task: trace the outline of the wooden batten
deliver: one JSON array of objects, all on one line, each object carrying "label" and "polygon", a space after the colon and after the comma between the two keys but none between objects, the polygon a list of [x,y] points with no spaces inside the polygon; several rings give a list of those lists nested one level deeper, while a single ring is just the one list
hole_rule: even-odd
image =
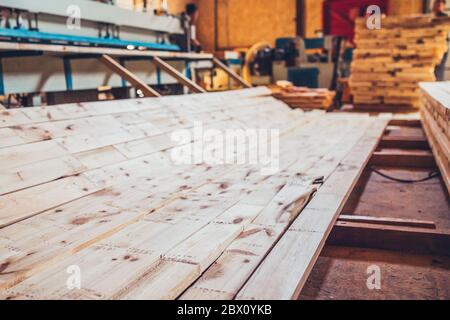
[{"label": "wooden batten", "polygon": [[184,76],[184,75],[174,68],[169,64],[158,57],[153,57],[152,61],[156,66],[160,68],[166,72],[180,83],[185,86],[189,88],[192,92],[197,93],[204,93],[207,91],[191,80]]},{"label": "wooden batten", "polygon": [[127,69],[121,65],[110,56],[104,54],[98,59],[111,70],[127,81],[133,86],[137,89],[142,91],[143,95],[146,97],[158,97],[161,95],[157,91],[153,89],[143,81],[139,79],[132,73]]},{"label": "wooden batten", "polygon": [[213,63],[218,67],[224,71],[231,78],[237,82],[242,86],[245,88],[251,88],[251,85],[246,82],[242,77],[237,74],[231,69],[223,63],[218,59],[217,58],[213,58]]}]

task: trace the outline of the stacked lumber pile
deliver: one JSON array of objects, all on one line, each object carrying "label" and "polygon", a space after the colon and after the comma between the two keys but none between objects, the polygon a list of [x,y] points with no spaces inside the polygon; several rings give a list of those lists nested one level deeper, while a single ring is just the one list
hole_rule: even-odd
[{"label": "stacked lumber pile", "polygon": [[333,105],[334,100],[336,93],[327,89],[312,89],[305,87],[296,87],[291,84],[279,84],[270,87],[273,93],[273,96],[287,104],[292,108],[298,108],[307,110],[314,109],[319,109],[326,110],[330,109]]},{"label": "stacked lumber pile", "polygon": [[[387,121],[356,114],[315,114],[294,110],[272,97],[266,87],[232,92],[75,104],[0,111],[0,298],[5,299],[276,299],[292,299],[307,278],[355,182],[360,176],[387,125]],[[278,151],[277,171],[261,174],[267,163],[224,164],[192,159],[191,163],[178,163],[181,150],[196,150],[202,139],[196,127],[201,121],[204,130],[212,129],[216,136],[228,130],[279,129],[279,139],[267,138],[268,148]],[[76,274],[81,271],[80,288],[75,278],[68,288],[68,276]],[[186,140],[173,137],[176,132],[193,135]],[[323,176],[325,183],[322,187],[312,182]],[[217,151],[223,150],[219,143],[212,148]],[[248,151],[237,149],[237,155]]]},{"label": "stacked lumber pile", "polygon": [[438,83],[421,83],[420,86],[423,93],[422,102],[421,114],[423,125],[437,162],[442,173],[443,179],[447,187],[450,195],[450,82],[440,82]]},{"label": "stacked lumber pile", "polygon": [[352,73],[350,81],[355,106],[380,105],[416,108],[420,107],[420,91],[418,83],[424,81],[435,81],[434,69],[441,61],[444,54],[448,49],[447,36],[450,30],[450,18],[436,18],[429,16],[418,16],[414,17],[389,17],[382,20],[382,26],[380,30],[368,30],[365,19],[359,19],[356,24],[356,48],[352,64]]}]

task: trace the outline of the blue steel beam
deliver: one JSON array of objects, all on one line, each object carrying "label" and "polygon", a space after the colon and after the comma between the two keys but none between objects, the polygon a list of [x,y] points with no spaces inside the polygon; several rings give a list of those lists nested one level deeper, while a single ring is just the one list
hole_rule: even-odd
[{"label": "blue steel beam", "polygon": [[127,47],[131,46],[136,48],[141,47],[154,50],[175,51],[180,51],[180,47],[178,45],[170,44],[163,44],[147,42],[131,41],[117,39],[76,36],[32,31],[21,29],[14,29],[0,28],[0,37],[20,38],[28,40],[30,39],[53,42],[58,41],[83,44],[107,46],[108,47]]},{"label": "blue steel beam", "polygon": [[73,81],[71,64],[70,59],[66,57],[63,58],[64,70],[65,75],[66,87],[67,91],[72,91],[73,89]]},{"label": "blue steel beam", "polygon": [[5,91],[4,86],[3,67],[3,59],[0,58],[0,95],[4,95]]}]

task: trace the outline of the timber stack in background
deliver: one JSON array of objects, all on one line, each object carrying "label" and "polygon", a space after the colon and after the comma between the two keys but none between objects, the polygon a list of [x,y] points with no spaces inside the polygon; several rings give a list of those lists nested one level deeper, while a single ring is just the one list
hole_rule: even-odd
[{"label": "timber stack in background", "polygon": [[356,24],[355,41],[357,49],[355,50],[351,69],[352,73],[350,80],[354,103],[356,108],[376,108],[380,106],[415,108],[420,107],[420,90],[418,84],[422,82],[436,81],[434,71],[448,49],[447,38],[450,28],[450,18],[435,18],[431,16],[422,15],[411,17],[389,17],[383,19],[381,29],[377,30],[371,30],[367,28],[365,19],[359,19]]},{"label": "timber stack in background", "polygon": [[297,87],[286,81],[279,81],[276,86],[270,86],[270,88],[274,97],[282,101],[294,109],[298,108],[306,110],[319,109],[324,110],[328,110],[332,108],[336,94],[336,92],[325,89],[313,89],[305,87]]},{"label": "timber stack in background", "polygon": [[424,128],[436,159],[436,161],[442,172],[443,179],[450,194],[450,82],[438,82],[436,83],[421,83],[420,86],[423,92],[422,101],[421,116]]}]

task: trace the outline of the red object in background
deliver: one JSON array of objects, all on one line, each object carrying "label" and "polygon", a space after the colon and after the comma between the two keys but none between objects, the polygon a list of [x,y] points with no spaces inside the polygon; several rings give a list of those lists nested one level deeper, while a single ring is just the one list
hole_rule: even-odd
[{"label": "red object in background", "polygon": [[386,13],[388,9],[388,4],[389,0],[328,0],[324,2],[323,18],[324,20],[324,31],[326,35],[340,36],[348,39],[353,40],[354,36],[354,19],[358,17],[361,10],[371,5],[378,5],[381,9],[382,13]]}]

